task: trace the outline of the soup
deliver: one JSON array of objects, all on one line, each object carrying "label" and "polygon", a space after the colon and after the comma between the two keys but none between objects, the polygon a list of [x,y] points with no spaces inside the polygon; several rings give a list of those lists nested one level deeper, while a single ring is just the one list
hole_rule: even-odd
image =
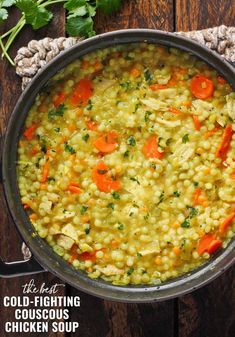
[{"label": "soup", "polygon": [[45,239],[55,252],[75,268],[83,270],[92,278],[101,278],[116,285],[139,284],[157,284],[191,271],[207,261],[211,256],[227,246],[234,234],[235,202],[235,123],[235,95],[228,83],[213,69],[200,60],[189,54],[176,49],[150,44],[123,45],[96,51],[72,63],[56,75],[37,97],[28,115],[18,149],[18,181],[22,203],[35,229],[35,234]]}]

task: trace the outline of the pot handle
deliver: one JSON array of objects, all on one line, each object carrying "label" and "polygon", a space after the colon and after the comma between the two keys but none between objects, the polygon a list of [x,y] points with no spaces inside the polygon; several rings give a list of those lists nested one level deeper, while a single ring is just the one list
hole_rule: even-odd
[{"label": "pot handle", "polygon": [[22,276],[39,273],[41,272],[45,272],[47,270],[44,270],[42,266],[36,261],[34,257],[29,258],[31,259],[26,260],[10,262],[4,262],[0,257],[0,277],[5,278],[15,277]]}]

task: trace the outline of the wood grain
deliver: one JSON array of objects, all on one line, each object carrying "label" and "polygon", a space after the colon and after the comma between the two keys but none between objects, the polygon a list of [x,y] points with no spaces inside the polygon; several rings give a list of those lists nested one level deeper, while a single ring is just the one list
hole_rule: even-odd
[{"label": "wood grain", "polygon": [[179,330],[178,337],[234,337],[235,335],[235,266],[234,266],[220,277],[208,285],[194,292],[179,299],[178,308],[179,312],[178,321],[178,328]]},{"label": "wood grain", "polygon": [[235,1],[233,0],[175,0],[175,7],[176,11],[175,18],[175,27],[176,31],[184,31],[202,29],[220,25],[222,24],[227,25],[235,25]]},{"label": "wood grain", "polygon": [[[0,92],[0,119],[1,135],[3,135],[10,115],[21,92],[21,80],[15,73],[15,69],[6,62],[1,60],[0,63],[0,77],[1,81]],[[22,260],[21,248],[22,240],[16,230],[15,226],[6,210],[6,207],[2,192],[1,190],[0,200],[1,204],[0,215],[0,234],[1,240],[0,251],[0,255],[6,261]],[[26,45],[31,39],[39,39],[46,36],[56,37],[64,34],[64,11],[57,7],[53,7],[56,13],[53,21],[50,25],[34,33],[30,28],[26,27],[15,42],[14,46],[11,51],[11,55],[14,57],[16,55],[16,51],[22,46]],[[3,296],[22,296],[22,285],[29,281],[33,277],[25,277],[9,279],[0,279],[0,297],[2,302]],[[12,337],[16,335],[15,333],[5,333],[3,330],[5,321],[15,321],[13,309],[6,308],[5,310],[1,310],[1,326],[0,337]],[[50,273],[34,275],[35,282],[39,285],[46,281],[47,286],[57,283],[62,283]],[[42,334],[29,333],[25,336],[36,336],[38,335],[46,337],[63,337],[65,333],[60,333],[56,334],[51,332],[49,333],[40,333]],[[18,16],[16,9],[11,14],[10,21],[8,24],[9,29],[13,25]],[[63,295],[64,289],[60,289],[60,295]],[[6,29],[5,25],[2,29]]]},{"label": "wood grain", "polygon": [[107,301],[85,294],[74,289],[70,289],[73,296],[80,296],[81,300],[81,308],[72,310],[71,320],[80,322],[80,327],[78,331],[70,335],[73,337],[83,336],[90,337],[174,337],[174,305],[173,301],[169,301],[160,303],[148,304],[130,304]]},{"label": "wood grain", "polygon": [[124,0],[120,11],[113,15],[107,20],[106,16],[99,12],[96,19],[96,23],[95,27],[98,34],[99,33],[115,30],[127,28],[149,28],[162,30],[173,31],[174,27],[173,12],[173,0],[160,0],[156,1],[150,0]]}]

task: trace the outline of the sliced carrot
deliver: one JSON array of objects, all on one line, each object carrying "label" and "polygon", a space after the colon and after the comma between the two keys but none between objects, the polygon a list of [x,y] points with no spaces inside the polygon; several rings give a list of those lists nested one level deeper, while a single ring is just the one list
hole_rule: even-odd
[{"label": "sliced carrot", "polygon": [[162,266],[162,259],[160,257],[156,257],[155,260],[156,265],[160,266],[161,264]]},{"label": "sliced carrot", "polygon": [[207,207],[208,205],[208,200],[207,200],[205,192],[200,188],[197,188],[194,193],[194,206],[199,205],[204,206],[202,207]]},{"label": "sliced carrot", "polygon": [[40,147],[39,144],[36,144],[31,150],[31,152],[30,150],[31,155],[35,155],[36,154],[40,151]]},{"label": "sliced carrot", "polygon": [[68,127],[69,130],[71,131],[75,131],[77,128],[78,127],[74,124],[70,124]]},{"label": "sliced carrot", "polygon": [[226,218],[221,222],[219,229],[220,234],[222,234],[223,235],[227,230],[230,225],[232,225],[233,221],[235,217],[235,212],[232,213]]},{"label": "sliced carrot", "polygon": [[30,208],[29,204],[24,204],[23,207],[25,209],[29,209]]},{"label": "sliced carrot", "polygon": [[71,97],[71,104],[77,106],[75,105],[82,104],[87,104],[87,103],[89,99],[92,95],[93,90],[92,87],[92,83],[90,79],[89,79],[83,78],[85,79],[81,79],[76,85],[75,88]]},{"label": "sliced carrot", "polygon": [[59,105],[60,105],[64,102],[65,98],[65,94],[66,93],[62,92],[60,93],[59,93],[57,97],[53,103],[56,109],[57,107],[58,109]]},{"label": "sliced carrot", "polygon": [[153,84],[148,87],[153,91],[161,90],[164,89],[168,88],[168,85],[156,84],[158,83],[154,84]]},{"label": "sliced carrot", "polygon": [[179,109],[173,107],[169,107],[169,111],[174,114],[177,115],[181,115],[181,116],[185,114]]},{"label": "sliced carrot", "polygon": [[40,187],[41,190],[47,190],[47,185],[44,183],[42,183]]},{"label": "sliced carrot", "polygon": [[78,247],[75,243],[71,248],[70,251],[71,256],[70,257],[68,261],[70,263],[71,263],[75,260],[78,259],[79,255],[77,251]]},{"label": "sliced carrot", "polygon": [[217,76],[217,81],[221,84],[225,84],[228,82],[221,76]]},{"label": "sliced carrot", "polygon": [[197,115],[193,115],[192,117],[193,119],[195,130],[199,131],[201,127],[201,124]]},{"label": "sliced carrot", "polygon": [[221,127],[217,126],[215,127],[211,130],[207,131],[204,135],[204,136],[206,139],[213,135],[214,134],[218,131],[219,131]]},{"label": "sliced carrot", "polygon": [[110,243],[111,247],[114,248],[118,248],[119,247],[121,242],[119,241],[121,240],[113,239]]},{"label": "sliced carrot", "polygon": [[116,150],[118,146],[118,135],[115,131],[111,131],[101,136],[94,141],[94,146],[100,151],[104,153],[110,153]]},{"label": "sliced carrot", "polygon": [[200,256],[204,253],[207,252],[211,254],[216,250],[222,245],[222,241],[217,239],[215,234],[207,234],[200,238],[197,249],[197,251]]},{"label": "sliced carrot", "polygon": [[227,124],[226,128],[225,128],[222,136],[222,140],[221,143],[216,152],[216,156],[222,159],[223,163],[226,160],[228,151],[229,151],[230,147],[230,143],[232,139],[233,133],[232,125],[231,124]]},{"label": "sliced carrot", "polygon": [[28,140],[32,140],[34,138],[36,129],[37,129],[38,125],[36,124],[32,124],[30,127],[25,130],[23,134],[26,139]]},{"label": "sliced carrot", "polygon": [[192,103],[191,101],[186,101],[182,104],[188,108],[191,107]]},{"label": "sliced carrot", "polygon": [[130,75],[135,78],[139,77],[141,74],[140,70],[138,68],[134,67],[130,70]]},{"label": "sliced carrot", "polygon": [[110,177],[108,173],[109,169],[107,165],[102,161],[101,161],[93,168],[92,173],[92,178],[95,183],[100,191],[107,193],[112,191],[116,191],[120,190],[121,186],[120,181],[116,180],[114,180]]},{"label": "sliced carrot", "polygon": [[37,220],[38,217],[36,213],[32,213],[32,215],[31,213],[29,217],[31,221]]},{"label": "sliced carrot", "polygon": [[86,125],[89,130],[95,131],[97,129],[97,125],[96,122],[93,121],[88,118],[86,118],[85,121]]},{"label": "sliced carrot", "polygon": [[72,193],[76,194],[80,194],[82,192],[80,188],[79,189],[79,185],[75,185],[74,183],[70,183],[67,189],[69,191]]},{"label": "sliced carrot", "polygon": [[91,65],[95,68],[96,72],[97,71],[101,69],[102,69],[103,66],[101,62],[97,60]]},{"label": "sliced carrot", "polygon": [[86,60],[83,60],[82,63],[81,67],[83,68],[81,69],[88,69],[90,65],[90,62]]},{"label": "sliced carrot", "polygon": [[142,151],[146,158],[155,158],[162,159],[164,155],[164,152],[159,152],[158,150],[157,137],[154,135],[148,138],[144,146],[143,147]]},{"label": "sliced carrot", "polygon": [[200,189],[202,188],[197,188],[194,193],[194,205],[198,205],[198,200],[202,190]]},{"label": "sliced carrot", "polygon": [[104,251],[107,249],[103,248],[102,249],[91,252],[85,252],[79,255],[79,258],[84,261],[89,260],[93,261],[94,262],[95,262],[97,258],[96,255],[97,252],[101,251],[105,252]]},{"label": "sliced carrot", "polygon": [[180,248],[176,246],[176,247],[173,248],[173,252],[176,256],[180,255],[181,251],[181,249]]},{"label": "sliced carrot", "polygon": [[234,181],[235,179],[235,171],[231,174],[231,177]]},{"label": "sliced carrot", "polygon": [[41,183],[45,183],[47,180],[49,173],[49,168],[50,164],[48,160],[47,160],[44,165],[42,172],[42,174]]},{"label": "sliced carrot", "polygon": [[214,89],[214,85],[212,81],[208,78],[206,76],[200,75],[195,75],[192,79],[190,85],[190,90],[193,95],[197,98],[202,99],[207,99],[213,96]]}]

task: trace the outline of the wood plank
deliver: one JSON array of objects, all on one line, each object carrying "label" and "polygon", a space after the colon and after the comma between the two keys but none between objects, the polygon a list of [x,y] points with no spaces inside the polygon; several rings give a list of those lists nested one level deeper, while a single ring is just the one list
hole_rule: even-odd
[{"label": "wood plank", "polygon": [[70,335],[73,337],[77,336],[96,337],[166,337],[170,337],[174,336],[174,316],[173,312],[174,308],[174,301],[169,301],[151,304],[130,304],[107,301],[83,293],[72,288],[71,292],[73,296],[80,296],[81,300],[81,308],[71,310],[71,321],[76,321],[80,323],[80,326],[77,332]]},{"label": "wood plank", "polygon": [[176,27],[176,31],[184,31],[202,29],[220,25],[235,25],[235,0],[189,0],[175,0],[176,6],[175,5],[176,11],[175,19]]},{"label": "wood plank", "polygon": [[[83,336],[89,337],[174,337],[174,301],[169,301],[161,303],[147,304],[132,304],[118,303],[102,300],[83,293],[71,287],[71,295],[76,295],[81,297],[81,309],[71,309],[71,320],[80,322],[80,327],[77,332],[71,334],[71,337]],[[134,28],[141,27],[162,29],[172,31],[174,27],[173,22],[173,0],[160,1],[142,0],[134,1],[131,0],[127,1],[123,1],[123,5],[120,11],[107,19],[100,12],[96,19],[95,30],[99,33],[126,28]]]},{"label": "wood plank", "polygon": [[[216,280],[204,287],[188,295],[181,297],[178,302],[178,320],[176,320],[178,333],[177,337],[231,337],[235,335],[235,267],[233,267]],[[176,15],[175,19],[176,25],[176,30],[181,30],[185,31],[197,29],[201,29],[224,24],[229,26],[234,25],[235,11],[235,2],[232,0],[190,0],[176,0]]]},{"label": "wood plank", "polygon": [[[15,69],[6,62],[1,60],[0,63],[0,103],[0,119],[1,135],[3,134],[10,114],[21,92],[21,80],[15,73]],[[1,239],[0,252],[0,256],[9,261],[22,259],[21,248],[22,241],[16,229],[7,212],[2,190],[1,189],[0,200],[1,204],[0,215],[0,235]],[[39,39],[48,36],[53,37],[64,36],[64,10],[58,7],[54,6],[53,11],[55,14],[53,22],[48,26],[34,33],[29,27],[26,27],[14,44],[11,54],[14,57],[18,48],[25,45],[32,39]],[[47,273],[33,276],[9,279],[0,279],[0,296],[1,300],[5,296],[22,296],[22,285],[29,281],[33,277],[36,284],[41,285],[44,281],[47,286],[62,282],[51,274]],[[15,333],[6,333],[3,331],[5,321],[15,321],[14,316],[14,310],[11,308],[1,308],[1,327],[0,336],[5,337],[12,337],[16,335]],[[11,28],[17,18],[17,11],[13,10],[11,20],[1,28],[1,29]],[[59,337],[63,337],[65,333],[58,333],[56,334],[51,332],[49,333],[41,333],[40,336]],[[61,288],[58,294],[62,296],[65,290]],[[39,334],[30,333],[26,336],[36,336]]]},{"label": "wood plank", "polygon": [[233,337],[235,333],[235,266],[234,266],[215,281],[191,294],[184,296],[180,299],[178,308],[179,312],[179,323],[178,327],[179,331],[178,337],[225,337]]},{"label": "wood plank", "polygon": [[114,30],[130,28],[149,28],[169,31],[173,31],[174,27],[173,12],[173,8],[174,0],[160,0],[156,1],[148,0],[130,0],[126,1],[123,1],[123,6],[122,4],[121,10],[111,16],[107,17],[99,12],[95,21],[96,23],[95,27],[97,33],[101,33],[110,31]]}]

